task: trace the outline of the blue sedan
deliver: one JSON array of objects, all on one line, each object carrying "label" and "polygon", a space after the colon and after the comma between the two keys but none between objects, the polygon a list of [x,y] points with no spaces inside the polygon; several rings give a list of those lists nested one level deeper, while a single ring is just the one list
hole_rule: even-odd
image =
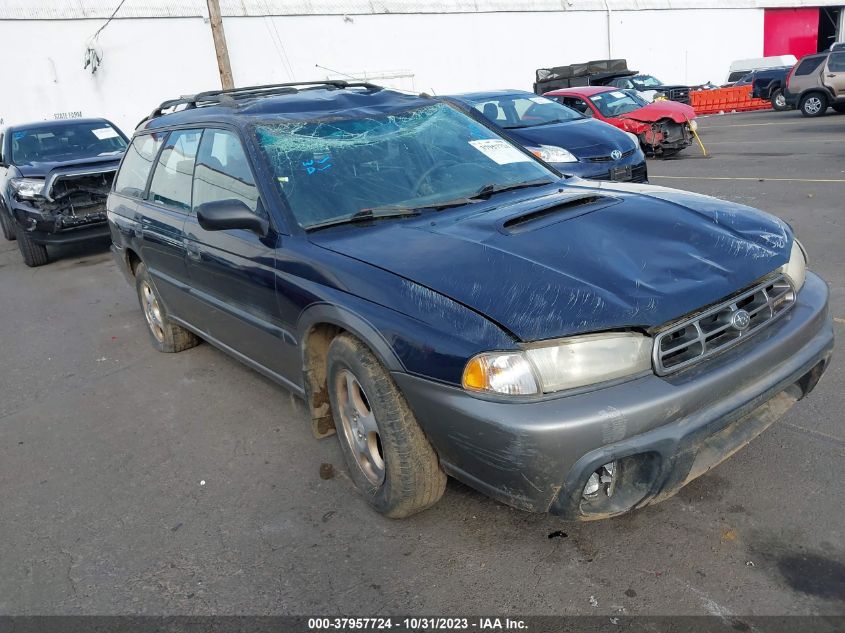
[{"label": "blue sedan", "polygon": [[647,169],[645,157],[635,137],[610,125],[587,117],[550,99],[527,92],[512,90],[470,93],[447,97],[448,101],[456,102],[476,115],[480,115],[533,153],[565,174],[600,180],[647,182]]}]

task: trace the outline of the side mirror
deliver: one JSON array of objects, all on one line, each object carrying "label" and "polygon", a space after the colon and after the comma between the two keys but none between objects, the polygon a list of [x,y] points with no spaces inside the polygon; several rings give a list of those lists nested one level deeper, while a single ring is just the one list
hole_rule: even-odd
[{"label": "side mirror", "polygon": [[269,221],[253,213],[241,200],[229,199],[210,202],[199,205],[196,210],[198,222],[203,229],[210,231],[233,229],[243,229],[253,231],[262,237],[267,235],[269,227]]}]

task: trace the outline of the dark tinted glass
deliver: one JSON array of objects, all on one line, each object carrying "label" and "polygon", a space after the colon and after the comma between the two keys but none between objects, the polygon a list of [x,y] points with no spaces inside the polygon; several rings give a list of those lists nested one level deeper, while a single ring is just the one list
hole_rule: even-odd
[{"label": "dark tinted glass", "polygon": [[66,122],[48,124],[30,129],[12,131],[11,162],[19,165],[37,162],[53,162],[120,154],[126,147],[126,142],[115,128],[104,122]]},{"label": "dark tinted glass", "polygon": [[193,204],[194,208],[204,203],[223,200],[239,200],[255,213],[257,209],[258,192],[243,148],[238,136],[230,131],[209,129],[204,131],[198,155],[194,178],[193,193]]},{"label": "dark tinted glass", "polygon": [[799,63],[795,73],[797,75],[806,75],[810,74],[818,69],[825,58],[820,56],[805,59]]},{"label": "dark tinted glass", "polygon": [[138,198],[143,197],[152,164],[167,133],[155,133],[146,135],[138,136],[131,142],[115,181],[115,192],[125,195]]},{"label": "dark tinted glass", "polygon": [[191,207],[191,194],[194,163],[201,134],[201,130],[180,130],[171,133],[159,158],[150,188],[149,199],[154,202],[166,205],[176,209],[188,211]]}]

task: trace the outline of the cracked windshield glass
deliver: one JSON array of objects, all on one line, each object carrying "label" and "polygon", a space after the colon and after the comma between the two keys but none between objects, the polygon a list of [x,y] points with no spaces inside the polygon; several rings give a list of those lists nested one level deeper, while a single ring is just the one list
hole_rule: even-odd
[{"label": "cracked windshield glass", "polygon": [[438,104],[398,114],[321,122],[290,122],[256,125],[257,139],[271,166],[280,189],[300,225],[307,228],[343,220],[361,213],[382,214],[443,205],[521,185],[543,184],[555,180],[558,176],[470,117],[446,105]]}]

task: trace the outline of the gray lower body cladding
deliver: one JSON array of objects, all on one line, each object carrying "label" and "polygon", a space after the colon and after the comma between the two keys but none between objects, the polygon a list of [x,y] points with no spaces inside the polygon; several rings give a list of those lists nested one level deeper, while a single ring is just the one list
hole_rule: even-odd
[{"label": "gray lower body cladding", "polygon": [[[811,391],[827,366],[833,346],[833,331],[828,309],[828,289],[822,280],[810,273],[790,313],[734,348],[666,377],[651,375],[585,393],[523,403],[481,400],[458,388],[399,373],[394,376],[442,461],[443,468],[451,475],[502,502],[529,511],[550,512],[564,518],[585,520],[607,517],[669,497],[687,483],[747,444],[799,399]],[[616,462],[616,494],[590,501],[581,495],[588,478],[605,463]]]}]

